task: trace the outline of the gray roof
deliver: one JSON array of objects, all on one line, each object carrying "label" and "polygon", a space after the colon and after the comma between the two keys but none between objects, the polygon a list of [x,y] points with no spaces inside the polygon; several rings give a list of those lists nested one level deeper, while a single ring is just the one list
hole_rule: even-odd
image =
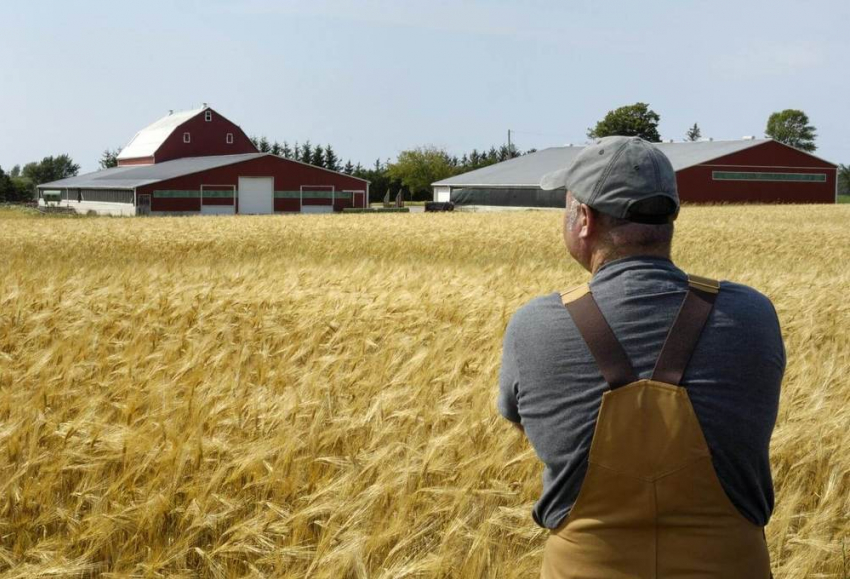
[{"label": "gray roof", "polygon": [[247,154],[183,158],[149,165],[125,166],[112,168],[85,174],[39,185],[40,188],[75,188],[98,189],[129,189],[206,170],[237,163],[265,156],[265,153],[251,153]]},{"label": "gray roof", "polygon": [[[249,153],[245,154],[183,158],[149,165],[128,166],[116,167],[38,185],[41,189],[52,188],[116,189],[131,189],[165,180],[267,156],[274,156],[269,153]],[[347,177],[365,182],[369,181],[350,175],[342,174]],[[319,167],[313,167],[319,170],[339,173]],[[305,164],[292,160],[287,160],[294,163]]]},{"label": "gray roof", "polygon": [[[584,146],[564,146],[546,149],[436,182],[432,186],[538,186],[541,178],[545,174],[568,166],[577,154],[582,150]],[[654,143],[670,160],[676,171],[697,165],[768,142],[771,139],[746,139],[748,140]]]}]

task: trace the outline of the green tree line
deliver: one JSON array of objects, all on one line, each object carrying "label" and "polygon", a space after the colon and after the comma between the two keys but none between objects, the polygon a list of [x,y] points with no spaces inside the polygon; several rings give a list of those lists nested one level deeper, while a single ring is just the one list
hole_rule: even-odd
[{"label": "green tree line", "polygon": [[25,202],[35,200],[36,186],[39,184],[57,180],[77,175],[80,168],[66,153],[61,155],[45,157],[41,161],[27,163],[21,169],[20,165],[15,165],[7,174],[0,166],[0,202]]}]

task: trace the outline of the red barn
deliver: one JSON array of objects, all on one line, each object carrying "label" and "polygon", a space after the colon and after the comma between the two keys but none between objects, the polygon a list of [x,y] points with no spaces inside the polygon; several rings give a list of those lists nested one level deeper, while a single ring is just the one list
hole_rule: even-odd
[{"label": "red barn", "polygon": [[241,128],[205,105],[200,109],[170,114],[138,132],[118,156],[117,167],[39,185],[39,204],[55,203],[70,207],[81,213],[93,212],[118,215],[155,214],[226,214],[317,213],[339,211],[345,208],[367,207],[369,182],[357,177],[258,151]]},{"label": "red barn", "polygon": [[[835,203],[837,199],[837,166],[811,154],[770,139],[745,138],[741,140],[654,143],[669,158],[676,172],[678,193],[683,203]],[[568,166],[581,150],[582,146],[566,146],[546,149],[440,181],[432,184],[435,201],[452,201],[458,205],[538,207],[564,207],[565,197],[563,191],[541,191],[538,186],[542,175]]]}]

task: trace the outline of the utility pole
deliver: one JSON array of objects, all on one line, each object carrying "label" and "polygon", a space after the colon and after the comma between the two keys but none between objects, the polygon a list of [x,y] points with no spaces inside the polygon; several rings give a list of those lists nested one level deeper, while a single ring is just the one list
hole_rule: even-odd
[{"label": "utility pole", "polygon": [[507,143],[508,151],[509,158],[510,158],[511,152],[511,131],[512,130],[508,129]]}]

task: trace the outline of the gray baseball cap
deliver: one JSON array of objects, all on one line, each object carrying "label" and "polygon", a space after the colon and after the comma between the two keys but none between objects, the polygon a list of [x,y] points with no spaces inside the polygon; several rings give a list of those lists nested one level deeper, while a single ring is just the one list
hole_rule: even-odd
[{"label": "gray baseball cap", "polygon": [[673,221],[678,214],[680,204],[677,192],[675,172],[668,158],[657,148],[639,137],[612,136],[598,139],[579,153],[569,167],[543,175],[540,184],[541,189],[550,190],[562,188],[571,191],[576,199],[599,211],[615,217],[643,223],[664,223]]}]

